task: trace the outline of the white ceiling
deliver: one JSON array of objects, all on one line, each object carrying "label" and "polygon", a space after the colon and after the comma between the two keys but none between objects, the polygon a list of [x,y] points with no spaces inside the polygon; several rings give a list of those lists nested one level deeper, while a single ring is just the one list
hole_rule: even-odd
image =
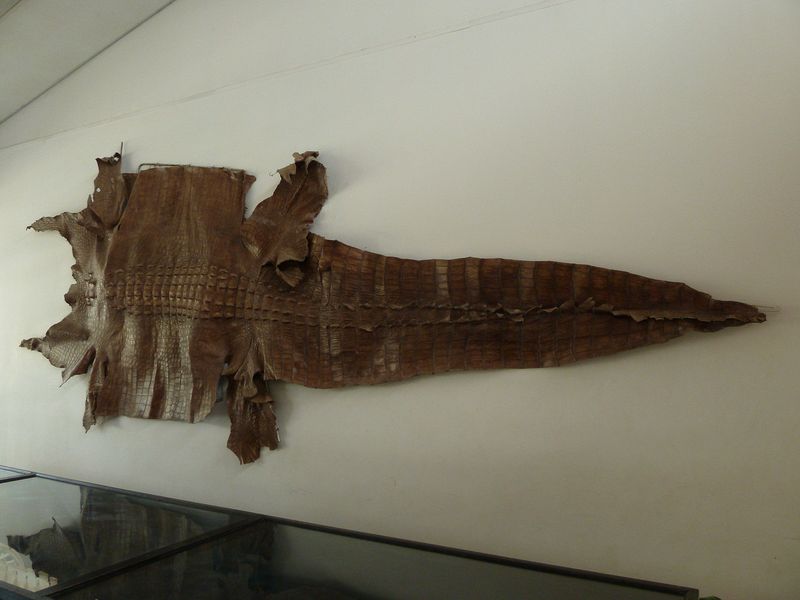
[{"label": "white ceiling", "polygon": [[69,0],[0,0],[0,123],[5,120],[174,0]]}]

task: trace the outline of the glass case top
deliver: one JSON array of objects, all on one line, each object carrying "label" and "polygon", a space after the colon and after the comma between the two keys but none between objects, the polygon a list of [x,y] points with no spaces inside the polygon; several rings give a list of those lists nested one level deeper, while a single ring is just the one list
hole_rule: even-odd
[{"label": "glass case top", "polygon": [[535,600],[674,600],[687,597],[684,592],[647,589],[520,567],[353,537],[265,520],[223,538],[147,564],[54,597],[74,600],[164,598],[175,600],[263,600],[269,598],[288,600],[361,600],[368,599],[401,600],[409,598],[457,598],[461,600],[519,599]]},{"label": "glass case top", "polygon": [[62,584],[117,563],[188,540],[246,518],[244,514],[210,510],[118,491],[34,477],[2,483],[0,490],[0,581],[31,591],[44,590],[58,584]]},{"label": "glass case top", "polygon": [[16,478],[27,475],[27,473],[0,468],[0,482],[4,481],[4,480],[12,478]]}]

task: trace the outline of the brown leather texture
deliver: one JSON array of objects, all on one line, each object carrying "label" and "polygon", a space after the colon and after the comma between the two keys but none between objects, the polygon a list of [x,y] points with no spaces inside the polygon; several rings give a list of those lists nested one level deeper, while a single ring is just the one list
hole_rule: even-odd
[{"label": "brown leather texture", "polygon": [[657,280],[611,269],[561,262],[471,258],[422,261],[381,256],[308,232],[327,196],[326,173],[315,152],[304,152],[281,170],[277,190],[244,219],[245,195],[255,178],[240,170],[211,167],[152,165],[135,173],[121,173],[121,154],[99,160],[94,192],[83,211],[39,219],[30,226],[37,231],[57,230],[74,248],[73,283],[65,297],[73,311],[42,338],[23,340],[22,346],[41,352],[68,377],[90,372],[84,422],[86,428],[107,417],[120,416],[198,421],[207,416],[223,388],[232,425],[228,445],[243,463],[258,459],[262,445],[274,450],[280,440],[267,382],[279,380],[320,388],[379,383],[456,370],[558,366],[672,339],[689,330],[708,331],[766,320],[754,305],[715,299],[684,284]]}]

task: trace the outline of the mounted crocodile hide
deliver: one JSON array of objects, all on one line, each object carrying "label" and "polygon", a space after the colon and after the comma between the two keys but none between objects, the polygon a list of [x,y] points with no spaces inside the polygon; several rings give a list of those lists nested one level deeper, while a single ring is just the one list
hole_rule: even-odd
[{"label": "mounted crocodile hide", "polygon": [[187,166],[154,166],[135,173],[121,173],[121,155],[100,159],[94,192],[84,210],[35,221],[33,230],[56,230],[70,242],[76,260],[73,283],[65,297],[73,311],[42,338],[26,339],[21,345],[42,352],[53,365],[63,368],[63,380],[90,371],[84,422],[86,429],[105,417],[122,416],[199,421],[212,410],[221,377],[227,384],[226,397],[232,425],[228,446],[244,463],[257,459],[262,445],[274,449],[279,440],[267,382],[281,380],[319,388],[378,383],[455,370],[556,366],[668,340],[688,330],[711,331],[766,319],[753,305],[716,300],[685,285],[587,265],[498,259],[412,260],[380,256],[308,232],[327,195],[325,168],[308,151],[283,170],[276,192],[243,220],[245,196],[255,178],[240,170]]}]

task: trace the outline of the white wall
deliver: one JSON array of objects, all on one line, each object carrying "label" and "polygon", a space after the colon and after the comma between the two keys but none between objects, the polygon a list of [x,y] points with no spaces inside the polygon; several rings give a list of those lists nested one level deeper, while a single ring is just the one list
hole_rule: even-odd
[{"label": "white wall", "polygon": [[[283,2],[179,0],[0,127],[0,275],[0,361],[0,462],[97,482],[305,520],[523,558],[693,586],[727,599],[783,599],[800,596],[800,372],[798,368],[800,225],[800,4],[793,1],[575,1]],[[782,307],[765,325],[688,336],[672,343],[560,369],[454,374],[377,387],[324,391],[274,385],[284,446],[244,468],[225,447],[229,426],[222,406],[202,425],[117,419],[84,435],[81,426],[86,379],[75,378],[59,389],[60,374],[39,355],[17,348],[20,339],[41,334],[69,310],[61,299],[69,284],[70,249],[59,236],[24,231],[35,218],[82,207],[95,174],[93,158],[113,152],[124,139],[126,169],[151,161],[243,167],[259,177],[247,201],[251,207],[275,186],[274,172],[296,150],[319,149],[329,170],[331,196],[313,230],[381,253],[413,257],[499,256],[586,262],[684,282],[723,298]]]}]

